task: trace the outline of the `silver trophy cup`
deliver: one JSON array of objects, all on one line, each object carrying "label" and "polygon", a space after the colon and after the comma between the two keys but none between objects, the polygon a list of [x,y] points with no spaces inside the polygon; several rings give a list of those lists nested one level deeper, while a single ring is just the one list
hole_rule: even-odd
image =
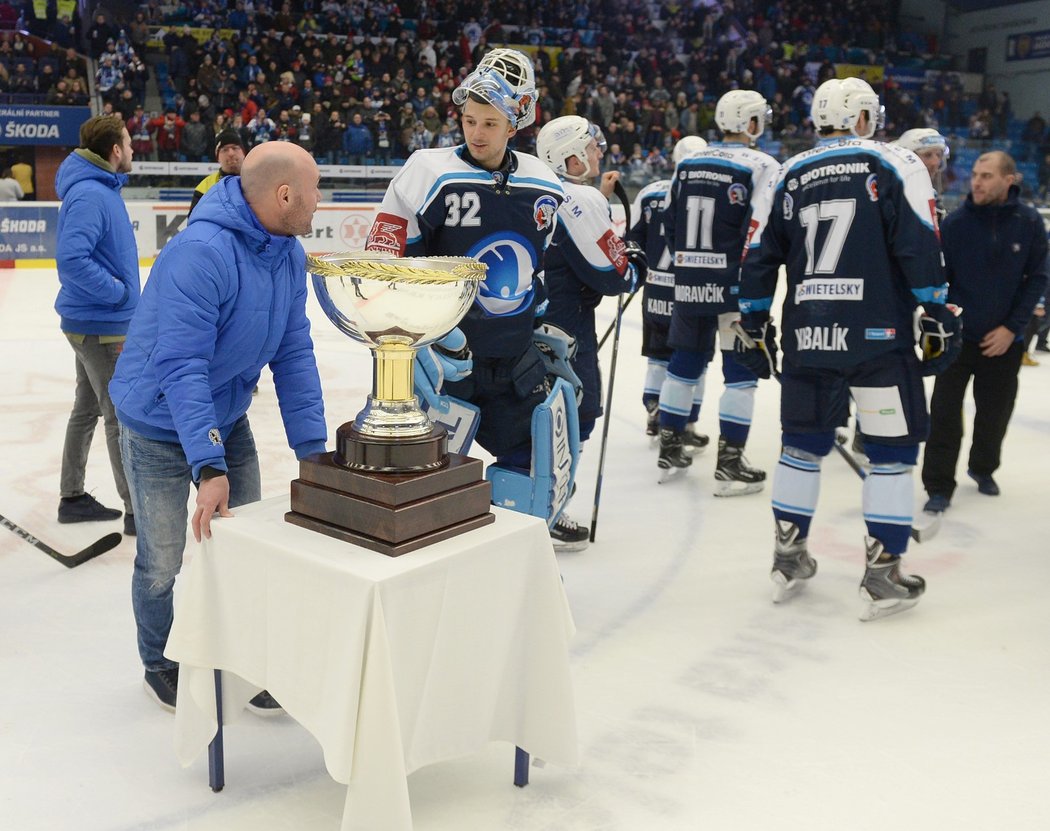
[{"label": "silver trophy cup", "polygon": [[[444,431],[431,423],[414,394],[414,359],[416,351],[437,341],[455,327],[468,310],[478,292],[487,268],[475,259],[463,257],[396,257],[376,252],[355,252],[342,254],[308,255],[307,263],[321,307],[338,329],[372,349],[374,372],[372,392],[366,404],[351,425],[341,427],[337,459],[350,468],[390,472],[423,470],[444,464],[442,459],[412,459],[410,454],[389,452],[390,445],[413,445]],[[371,452],[349,449],[343,439],[373,447]]]}]

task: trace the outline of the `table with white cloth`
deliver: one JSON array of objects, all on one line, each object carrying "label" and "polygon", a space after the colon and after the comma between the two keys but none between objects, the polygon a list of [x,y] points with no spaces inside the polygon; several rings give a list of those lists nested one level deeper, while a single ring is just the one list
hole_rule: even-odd
[{"label": "table with white cloth", "polygon": [[488,741],[505,740],[548,762],[572,767],[578,763],[577,730],[567,648],[574,628],[545,522],[494,507],[495,523],[394,559],[284,522],[290,499],[285,496],[234,509],[235,516],[212,521],[212,539],[203,541],[177,582],[174,624],[164,654],[180,664],[175,745],[180,763],[188,766],[210,743],[218,730],[215,670],[222,670],[221,710],[225,724],[240,714],[251,697],[264,688],[319,741],[330,776],[349,785],[341,829],[412,829],[406,775],[426,764],[478,751]]}]

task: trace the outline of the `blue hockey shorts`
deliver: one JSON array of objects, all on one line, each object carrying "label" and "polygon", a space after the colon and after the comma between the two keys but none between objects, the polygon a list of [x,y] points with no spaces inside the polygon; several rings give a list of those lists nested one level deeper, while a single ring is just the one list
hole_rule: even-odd
[{"label": "blue hockey shorts", "polygon": [[480,420],[475,440],[487,451],[497,458],[518,451],[528,450],[531,446],[531,423],[533,410],[547,398],[545,383],[546,371],[539,350],[530,344],[528,350],[519,358],[474,358],[473,372],[461,381],[445,384],[443,392],[476,405],[480,408]]},{"label": "blue hockey shorts", "polygon": [[642,326],[642,344],[641,353],[644,357],[656,360],[665,361],[669,360],[673,351],[667,343],[668,331],[668,326],[652,322],[643,317]]},{"label": "blue hockey shorts", "polygon": [[680,307],[676,305],[672,313],[671,323],[669,328],[667,342],[673,349],[702,353],[709,352],[713,354],[715,347],[715,342],[718,332],[718,316],[699,316],[677,311]]},{"label": "blue hockey shorts", "polygon": [[785,361],[781,378],[781,420],[784,433],[823,433],[845,424],[849,414],[850,397],[855,401],[858,424],[867,441],[891,445],[912,445],[925,440],[930,427],[920,363],[911,350],[890,352],[855,366],[839,368],[802,368]]}]

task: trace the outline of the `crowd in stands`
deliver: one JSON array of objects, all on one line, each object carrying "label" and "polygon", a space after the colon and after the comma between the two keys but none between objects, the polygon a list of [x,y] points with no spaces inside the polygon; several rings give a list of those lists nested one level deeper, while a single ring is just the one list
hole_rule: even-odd
[{"label": "crowd in stands", "polygon": [[[533,51],[540,94],[536,123],[517,137],[517,147],[530,150],[538,129],[551,118],[576,112],[601,125],[608,142],[605,167],[621,169],[634,185],[667,175],[672,144],[683,135],[714,136],[714,103],[729,88],[750,88],[761,92],[773,108],[765,148],[781,158],[813,142],[808,112],[814,89],[843,62],[873,69],[868,77],[883,96],[888,120],[881,137],[891,138],[912,127],[930,126],[963,140],[1014,139],[1030,166],[1030,187],[1050,177],[1046,125],[1038,114],[1025,124],[1012,117],[1009,95],[990,86],[977,98],[965,94],[955,72],[929,73],[921,87],[903,88],[880,67],[919,62],[937,45],[896,30],[893,0],[826,2],[819,0],[724,0],[720,3],[618,0],[530,3],[525,0],[404,0],[396,3],[359,0],[186,0],[169,5],[149,0],[129,20],[96,14],[79,39],[97,66],[93,81],[104,110],[120,111],[131,127],[138,159],[210,160],[213,136],[226,127],[238,130],[247,146],[274,139],[301,143],[323,163],[396,163],[418,148],[456,144],[462,139],[450,92],[487,49],[506,44],[528,44]],[[0,94],[35,82],[35,91],[54,99],[77,95],[82,102],[85,84],[59,64],[49,78],[16,69],[0,75]],[[152,67],[161,104],[155,113],[145,105]],[[9,67],[16,44],[0,39],[0,66]],[[68,20],[48,20],[43,27],[49,34],[69,30]],[[0,0],[1,11],[14,0]]]}]

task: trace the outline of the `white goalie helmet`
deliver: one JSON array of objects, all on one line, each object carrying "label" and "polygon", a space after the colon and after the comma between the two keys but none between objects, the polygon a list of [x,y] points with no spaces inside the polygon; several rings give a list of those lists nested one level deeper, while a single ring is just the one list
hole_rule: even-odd
[{"label": "white goalie helmet", "polygon": [[555,118],[542,127],[537,136],[536,155],[556,173],[567,178],[572,178],[568,172],[567,166],[569,158],[576,157],[587,168],[588,164],[586,149],[593,139],[601,150],[605,150],[605,139],[599,128],[581,116],[569,115]]},{"label": "white goalie helmet", "polygon": [[937,130],[930,128],[915,128],[905,132],[893,143],[912,151],[921,157],[926,150],[941,150],[941,157],[940,170],[944,169],[951,154],[946,139]]},{"label": "white goalie helmet", "polygon": [[677,166],[683,159],[696,154],[708,146],[708,144],[702,137],[689,135],[682,138],[675,145],[672,154],[673,165]]},{"label": "white goalie helmet", "polygon": [[[750,90],[732,90],[721,97],[716,105],[715,118],[716,124],[723,133],[745,133],[754,140],[763,134],[766,122],[772,115],[772,111],[767,102],[760,93]],[[751,123],[752,118],[757,119],[757,129],[752,132]]]},{"label": "white goalie helmet", "polygon": [[464,106],[471,92],[496,108],[509,119],[516,130],[526,127],[534,122],[537,96],[534,68],[528,56],[514,49],[499,48],[488,52],[476,67],[453,92],[452,99],[457,106]]},{"label": "white goalie helmet", "polygon": [[[883,126],[885,118],[884,109],[880,104],[878,96],[868,83],[858,78],[830,79],[819,86],[814,94],[811,109],[811,117],[817,129],[845,130],[860,138],[871,138],[877,130]],[[861,112],[868,112],[868,130],[863,134],[856,132]]]}]

